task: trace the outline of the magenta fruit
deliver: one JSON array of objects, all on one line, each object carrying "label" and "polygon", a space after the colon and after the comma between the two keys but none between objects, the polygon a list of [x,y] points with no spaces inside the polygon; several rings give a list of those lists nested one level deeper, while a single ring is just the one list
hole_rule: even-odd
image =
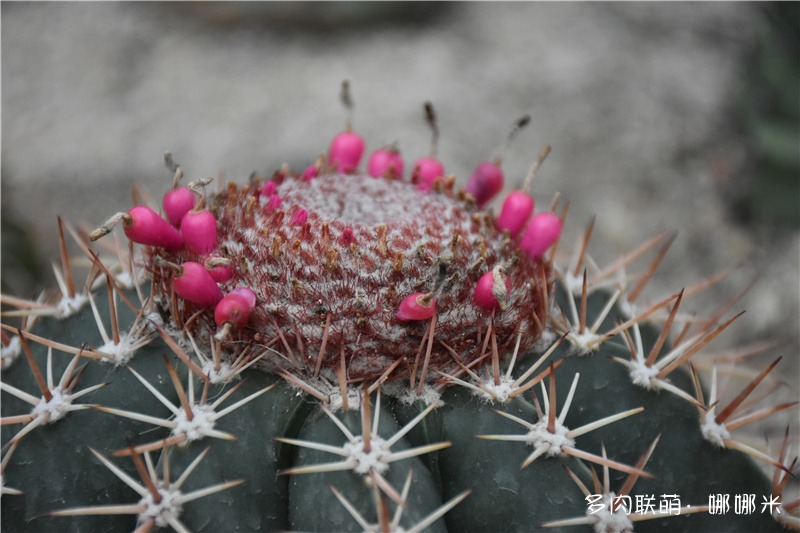
[{"label": "magenta fruit", "polygon": [[186,245],[190,250],[198,254],[203,255],[207,254],[216,248],[217,242],[217,237],[216,218],[208,211],[203,209],[197,210],[197,208],[188,212],[183,218],[180,225],[182,234]]},{"label": "magenta fruit", "polygon": [[222,293],[215,280],[206,268],[197,262],[187,261],[182,263],[176,268],[166,270],[171,273],[173,272],[177,275],[171,277],[172,285],[176,294],[182,298],[191,302],[201,307],[211,307],[217,304],[222,298]]},{"label": "magenta fruit", "polygon": [[390,146],[378,149],[372,154],[368,160],[367,167],[367,173],[374,178],[385,177],[391,179],[402,179],[404,172],[404,164],[401,154],[395,146]]},{"label": "magenta fruit", "polygon": [[94,241],[107,234],[113,229],[117,222],[122,221],[124,232],[127,238],[136,243],[173,250],[180,249],[185,244],[181,233],[152,209],[146,206],[135,206],[126,213],[118,213],[110,218],[99,228],[90,234],[90,239]]},{"label": "magenta fruit", "polygon": [[365,149],[365,145],[363,139],[357,134],[353,132],[347,131],[338,134],[333,140],[329,149],[329,162],[333,170],[345,173],[352,173],[358,166]]},{"label": "magenta fruit", "polygon": [[335,172],[350,173],[354,172],[358,166],[365,149],[365,144],[363,138],[352,130],[352,113],[353,105],[349,90],[349,83],[345,80],[342,84],[342,88],[340,96],[342,102],[347,111],[348,115],[346,130],[336,135],[331,142],[328,153],[328,163],[331,170]]},{"label": "magenta fruit", "polygon": [[465,188],[467,192],[473,196],[478,207],[482,208],[498,194],[502,190],[504,183],[504,176],[499,164],[488,161],[484,161],[479,163],[469,180]]},{"label": "magenta fruit", "polygon": [[163,210],[171,224],[176,227],[180,227],[183,217],[195,206],[195,194],[186,186],[182,186],[171,190],[166,193],[163,198],[162,203]]},{"label": "magenta fruit", "polygon": [[217,256],[206,257],[203,263],[203,265],[215,281],[219,283],[224,283],[231,279],[234,275],[234,271],[230,259]]},{"label": "magenta fruit", "polygon": [[425,120],[432,132],[431,147],[429,155],[418,159],[414,164],[411,177],[411,182],[417,185],[420,190],[427,191],[431,189],[436,179],[445,177],[445,170],[443,164],[437,159],[438,141],[439,133],[438,124],[434,108],[430,102],[424,103]]},{"label": "magenta fruit", "polygon": [[440,161],[434,158],[424,157],[417,160],[415,163],[412,175],[412,183],[416,183],[420,190],[427,191],[431,189],[435,180],[444,177],[445,171],[443,166]]},{"label": "magenta fruit", "polygon": [[223,297],[215,307],[214,315],[217,326],[222,327],[229,322],[234,328],[239,329],[246,325],[250,314],[256,303],[256,298],[254,292],[245,287],[235,289]]},{"label": "magenta fruit", "polygon": [[542,150],[526,178],[521,190],[511,192],[506,198],[503,203],[500,214],[496,222],[497,226],[501,229],[509,231],[512,237],[516,237],[525,226],[527,222],[534,210],[535,204],[535,198],[529,194],[530,186],[535,175],[542,163],[549,153],[552,148],[547,144]]},{"label": "magenta fruit", "polygon": [[400,320],[409,321],[425,320],[429,319],[435,314],[436,302],[431,293],[414,293],[403,299],[395,316]]},{"label": "magenta fruit", "polygon": [[474,301],[477,306],[487,311],[504,310],[508,307],[508,300],[511,289],[511,284],[502,267],[496,266],[491,272],[487,272],[480,278],[473,294]]},{"label": "magenta fruit", "polygon": [[550,212],[542,212],[534,215],[531,219],[520,242],[520,247],[531,259],[540,259],[552,245],[559,239],[562,229],[562,223],[558,216]]},{"label": "magenta fruit", "polygon": [[522,191],[512,191],[506,198],[503,203],[500,214],[497,219],[496,224],[502,230],[508,230],[512,237],[516,237],[524,227],[533,212],[535,204],[534,198]]}]

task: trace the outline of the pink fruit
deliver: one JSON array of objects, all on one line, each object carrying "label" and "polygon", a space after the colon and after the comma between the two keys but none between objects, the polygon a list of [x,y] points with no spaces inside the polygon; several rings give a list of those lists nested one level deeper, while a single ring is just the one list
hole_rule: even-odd
[{"label": "pink fruit", "polygon": [[206,210],[197,211],[193,210],[187,213],[183,218],[181,222],[181,232],[188,248],[192,251],[199,254],[204,255],[209,253],[215,249],[217,245],[217,222],[213,214]]},{"label": "pink fruit", "polygon": [[250,308],[253,308],[255,305],[257,297],[253,291],[248,287],[243,286],[239,286],[232,290],[229,294],[235,294],[245,299]]},{"label": "pink fruit", "polygon": [[533,197],[520,190],[509,193],[503,203],[500,214],[497,219],[496,224],[499,229],[509,231],[512,237],[516,237],[519,232],[524,228],[534,209],[535,202]]},{"label": "pink fruit", "polygon": [[424,157],[416,160],[412,174],[411,181],[416,184],[420,190],[430,190],[435,179],[445,176],[445,170],[442,164],[439,160],[432,157]]},{"label": "pink fruit", "polygon": [[215,280],[202,264],[194,262],[185,262],[179,266],[179,275],[173,278],[173,287],[177,295],[184,299],[203,307],[210,307],[216,305],[222,298],[222,293]]},{"label": "pink fruit", "polygon": [[414,293],[404,298],[399,307],[396,316],[399,320],[406,321],[416,321],[429,319],[435,314],[436,299],[432,298],[430,293]]},{"label": "pink fruit", "polygon": [[369,175],[376,178],[381,177],[386,177],[392,179],[402,179],[404,171],[404,163],[402,157],[397,149],[390,147],[385,147],[375,151],[370,157],[367,164],[367,170]]},{"label": "pink fruit", "polygon": [[184,239],[180,232],[171,225],[152,209],[145,206],[136,206],[128,211],[127,217],[123,217],[123,227],[125,234],[131,241],[142,244],[161,247],[170,250],[178,250],[184,245]]},{"label": "pink fruit", "polygon": [[465,190],[474,197],[478,207],[482,208],[502,190],[504,182],[504,175],[499,165],[485,160],[478,165],[466,185]]},{"label": "pink fruit", "polygon": [[527,255],[533,259],[540,259],[546,252],[558,239],[562,230],[562,223],[558,216],[550,212],[542,212],[533,216],[530,221],[520,242],[520,247]]},{"label": "pink fruit", "polygon": [[181,221],[185,214],[189,212],[195,205],[195,195],[187,186],[182,186],[168,191],[164,196],[162,200],[162,206],[167,218],[173,226],[180,227]]},{"label": "pink fruit", "polygon": [[255,305],[256,299],[255,294],[249,288],[241,287],[232,291],[222,298],[216,306],[214,315],[215,321],[218,327],[222,327],[225,323],[230,323],[234,328],[239,329],[246,326],[251,312]]},{"label": "pink fruit", "polygon": [[487,311],[492,311],[498,309],[505,310],[511,288],[510,282],[502,267],[496,266],[492,271],[485,274],[480,278],[475,288],[473,295],[473,301],[479,307]]},{"label": "pink fruit", "polygon": [[338,172],[349,173],[353,172],[358,166],[365,149],[365,144],[361,136],[351,131],[345,131],[336,135],[331,143],[329,150],[328,159],[330,165],[333,170]]},{"label": "pink fruit", "polygon": [[204,266],[209,273],[216,282],[221,283],[226,282],[232,278],[234,274],[234,270],[229,259],[225,259],[220,257],[208,257],[203,263]]}]

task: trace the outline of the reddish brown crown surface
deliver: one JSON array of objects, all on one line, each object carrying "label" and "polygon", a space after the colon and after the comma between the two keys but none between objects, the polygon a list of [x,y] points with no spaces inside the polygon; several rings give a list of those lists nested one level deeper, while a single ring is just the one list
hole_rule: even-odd
[{"label": "reddish brown crown surface", "polygon": [[[447,187],[438,187],[439,192],[424,193],[408,182],[366,176],[329,174],[307,181],[294,177],[276,178],[277,202],[261,195],[259,183],[245,186],[230,184],[224,191],[208,199],[209,209],[218,220],[219,242],[214,255],[230,258],[236,275],[222,285],[224,293],[242,285],[251,288],[258,298],[247,327],[235,332],[226,342],[271,346],[313,369],[325,343],[324,367],[338,367],[341,352],[347,359],[350,378],[379,376],[400,357],[413,361],[431,321],[402,321],[395,316],[404,297],[414,293],[434,293],[436,300],[436,326],[430,368],[442,370],[453,367],[453,350],[466,363],[481,356],[482,338],[492,321],[500,352],[511,347],[521,331],[523,349],[530,347],[540,336],[539,324],[546,316],[545,296],[553,285],[550,264],[525,257],[513,240],[496,229],[490,215],[476,209],[470,201],[454,197]],[[511,286],[504,307],[493,312],[476,307],[472,296],[479,279],[498,265],[502,266]],[[172,272],[155,264],[155,255],[176,264],[204,259],[187,249],[176,252],[153,248],[148,261],[161,302],[170,306]],[[208,309],[189,322],[194,334],[214,331],[213,310]],[[186,323],[199,309],[186,301],[177,306],[179,322]],[[275,354],[273,364],[286,364]],[[405,366],[401,365],[395,374],[403,375]]]}]

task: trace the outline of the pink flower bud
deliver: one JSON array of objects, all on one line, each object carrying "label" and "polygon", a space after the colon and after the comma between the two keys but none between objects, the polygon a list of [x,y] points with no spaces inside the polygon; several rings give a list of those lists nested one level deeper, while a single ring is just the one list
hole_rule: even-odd
[{"label": "pink flower bud", "polygon": [[203,263],[205,268],[216,282],[221,283],[229,281],[234,276],[234,270],[229,260],[227,260],[217,257],[208,257]]},{"label": "pink flower bud", "polygon": [[255,294],[249,288],[241,287],[232,291],[222,298],[216,306],[214,315],[217,326],[221,327],[226,323],[230,323],[234,328],[239,329],[246,326],[251,312],[255,305],[256,299]]},{"label": "pink flower bud", "polygon": [[217,231],[216,220],[212,213],[206,210],[196,211],[193,210],[187,213],[181,221],[181,232],[188,248],[192,251],[199,254],[205,254],[209,253],[215,249],[217,245]]},{"label": "pink flower bud", "polygon": [[278,209],[282,206],[282,201],[280,196],[274,193],[269,199],[267,207],[268,210],[273,211]]},{"label": "pink flower bud", "polygon": [[162,247],[168,250],[178,250],[184,245],[184,239],[180,232],[149,207],[143,206],[136,206],[128,211],[128,216],[123,221],[124,234],[132,241],[141,244]]},{"label": "pink flower bud", "polygon": [[546,252],[558,239],[562,230],[562,223],[558,216],[550,212],[542,212],[533,216],[530,221],[520,242],[520,247],[531,259],[540,259]]},{"label": "pink flower bud", "polygon": [[500,214],[497,219],[496,224],[499,229],[509,231],[512,237],[516,237],[518,233],[522,230],[532,213],[535,205],[534,198],[522,191],[512,191],[506,198],[502,206]]},{"label": "pink flower bud", "polygon": [[345,227],[342,232],[339,238],[339,244],[343,246],[349,246],[356,242],[355,236],[353,230],[349,227]]},{"label": "pink flower bud", "polygon": [[316,165],[309,165],[305,170],[302,175],[301,179],[305,182],[309,182],[315,178],[319,175],[319,167]]},{"label": "pink flower bud", "polygon": [[420,190],[430,190],[435,179],[445,176],[445,169],[439,160],[429,157],[424,157],[417,160],[415,163],[411,178],[411,182],[416,184]]},{"label": "pink flower bud", "polygon": [[173,287],[177,295],[202,307],[210,307],[216,305],[222,298],[222,293],[216,282],[203,265],[195,262],[186,262],[180,265],[181,273],[177,277],[173,278]]},{"label": "pink flower bud", "polygon": [[435,314],[436,300],[431,297],[431,293],[414,293],[404,298],[399,307],[396,316],[399,320],[406,321],[414,321],[425,320],[430,318]]},{"label": "pink flower bud", "polygon": [[275,194],[277,190],[277,187],[274,181],[268,181],[263,184],[260,192],[263,196],[268,198]]},{"label": "pink flower bud", "polygon": [[330,146],[328,160],[332,169],[339,172],[350,173],[354,171],[358,165],[365,149],[365,143],[359,134],[349,131],[339,133],[335,136]]},{"label": "pink flower bud", "polygon": [[382,148],[375,151],[370,157],[367,164],[367,170],[369,175],[376,178],[385,177],[392,179],[402,179],[404,168],[404,164],[401,155],[396,149],[390,148]]},{"label": "pink flower bud", "polygon": [[511,288],[510,282],[508,278],[505,274],[501,266],[496,266],[492,271],[485,274],[480,278],[476,286],[473,296],[474,303],[479,307],[487,311],[491,311],[496,309],[505,310]]},{"label": "pink flower bud", "polygon": [[477,207],[482,208],[493,198],[498,194],[503,187],[504,179],[503,173],[499,165],[488,161],[484,161],[477,166],[465,188],[466,192],[470,193],[475,198]]},{"label": "pink flower bud", "polygon": [[171,224],[176,227],[180,227],[181,221],[184,215],[190,211],[195,206],[195,195],[186,185],[167,191],[162,200],[163,210]]},{"label": "pink flower bud", "polygon": [[301,226],[308,221],[308,212],[304,209],[298,209],[294,214],[291,221],[291,224]]}]

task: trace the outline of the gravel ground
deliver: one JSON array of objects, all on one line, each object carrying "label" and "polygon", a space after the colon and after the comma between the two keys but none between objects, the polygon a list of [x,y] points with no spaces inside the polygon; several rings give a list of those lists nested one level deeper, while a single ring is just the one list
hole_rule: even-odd
[{"label": "gravel ground", "polygon": [[[601,264],[664,229],[679,233],[649,293],[651,301],[731,265],[742,265],[726,282],[691,301],[687,311],[710,312],[753,279],[753,287],[733,308],[749,310],[736,326],[712,345],[721,348],[768,338],[787,339],[780,350],[771,350],[757,365],[783,353],[782,376],[798,392],[800,253],[799,230],[739,216],[725,198],[760,177],[751,157],[750,140],[736,127],[737,99],[748,73],[747,59],[764,24],[759,5],[747,3],[606,3],[324,4],[314,12],[302,4],[2,3],[2,191],[5,220],[15,220],[29,230],[42,256],[55,257],[55,214],[94,225],[130,203],[131,183],[142,183],[158,194],[170,183],[160,155],[170,149],[191,178],[223,172],[232,179],[245,179],[254,170],[268,174],[285,160],[297,168],[310,164],[345,122],[337,97],[341,79],[351,79],[356,106],[354,124],[372,148],[397,140],[409,160],[428,152],[429,134],[422,119],[422,102],[433,101],[441,121],[440,157],[463,184],[477,161],[492,155],[516,118],[528,112],[533,120],[504,157],[512,187],[546,142],[555,147],[535,183],[535,193],[544,200],[560,190],[571,203],[567,234],[576,237],[593,214],[598,216],[592,252]],[[780,433],[797,411],[771,424]]]}]

